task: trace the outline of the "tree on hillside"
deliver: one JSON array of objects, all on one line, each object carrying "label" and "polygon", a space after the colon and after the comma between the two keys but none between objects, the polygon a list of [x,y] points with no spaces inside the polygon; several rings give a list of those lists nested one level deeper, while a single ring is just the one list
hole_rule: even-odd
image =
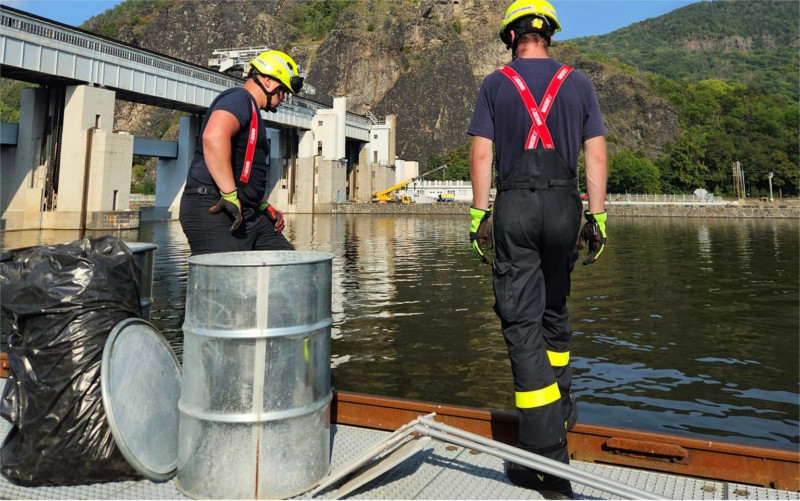
[{"label": "tree on hillside", "polygon": [[627,150],[609,154],[609,171],[607,191],[611,193],[661,193],[661,182],[658,168],[647,159],[642,151],[632,153]]}]

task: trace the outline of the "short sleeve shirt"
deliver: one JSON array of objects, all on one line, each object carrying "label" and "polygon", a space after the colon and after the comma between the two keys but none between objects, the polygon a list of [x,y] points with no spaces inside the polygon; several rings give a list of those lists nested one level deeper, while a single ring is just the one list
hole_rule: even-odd
[{"label": "short sleeve shirt", "polygon": [[[470,135],[488,138],[495,143],[498,168],[501,176],[505,175],[525,148],[525,143],[532,124],[532,120],[515,85],[504,75],[496,71],[484,78],[478,94],[472,119],[467,131]],[[577,173],[577,163],[583,141],[595,137],[605,135],[606,131],[594,87],[588,76],[577,70],[571,72],[562,85],[547,116],[546,123],[556,149],[573,171]],[[509,64],[526,82],[539,106],[550,81],[563,64],[548,58],[536,59],[516,59]],[[541,140],[537,146],[541,148]]]},{"label": "short sleeve shirt", "polygon": [[[204,158],[202,136],[211,115],[214,111],[224,110],[230,113],[238,120],[240,128],[231,139],[232,163],[231,167],[237,184],[238,195],[241,200],[255,204],[259,203],[266,192],[269,168],[269,144],[265,128],[261,122],[260,112],[255,101],[250,93],[243,88],[239,87],[226,90],[216,97],[210,106],[203,121],[196,147],[189,171],[189,176],[199,183],[212,186],[215,184],[209,172]],[[254,108],[256,115],[257,138],[253,157],[252,168],[248,182],[244,183],[240,179],[245,159],[252,116]]]}]

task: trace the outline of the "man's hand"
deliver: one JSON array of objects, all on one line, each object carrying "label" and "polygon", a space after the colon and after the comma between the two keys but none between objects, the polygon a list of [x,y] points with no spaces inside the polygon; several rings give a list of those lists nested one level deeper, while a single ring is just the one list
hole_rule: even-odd
[{"label": "man's hand", "polygon": [[209,213],[217,213],[223,211],[223,210],[229,213],[233,218],[233,223],[230,229],[231,233],[239,228],[242,222],[242,217],[241,204],[238,198],[238,191],[234,190],[233,192],[227,193],[221,192],[221,197],[217,203],[209,209]]},{"label": "man's hand", "polygon": [[605,224],[607,217],[607,211],[595,214],[585,210],[584,215],[587,221],[584,225],[580,233],[577,245],[577,249],[581,250],[588,245],[589,249],[582,263],[584,265],[592,264],[597,260],[604,250],[607,239]]},{"label": "man's hand", "polygon": [[493,243],[492,228],[490,220],[491,214],[491,209],[482,210],[470,206],[469,213],[471,217],[470,234],[471,245],[476,255],[486,264],[492,264],[484,253],[484,249],[488,250],[493,248]]},{"label": "man's hand", "polygon": [[262,213],[272,221],[274,222],[274,228],[277,233],[281,233],[285,229],[285,224],[284,217],[282,211],[281,211],[267,203],[263,203],[259,205],[259,207]]}]

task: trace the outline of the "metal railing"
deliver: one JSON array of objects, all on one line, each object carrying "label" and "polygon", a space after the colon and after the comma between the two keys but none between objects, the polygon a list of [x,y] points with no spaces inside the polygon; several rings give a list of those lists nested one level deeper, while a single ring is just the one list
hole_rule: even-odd
[{"label": "metal railing", "polygon": [[720,196],[716,196],[710,193],[703,197],[699,197],[692,194],[633,194],[629,193],[621,194],[616,194],[608,193],[606,199],[610,202],[630,202],[653,203],[723,203],[726,201]]}]

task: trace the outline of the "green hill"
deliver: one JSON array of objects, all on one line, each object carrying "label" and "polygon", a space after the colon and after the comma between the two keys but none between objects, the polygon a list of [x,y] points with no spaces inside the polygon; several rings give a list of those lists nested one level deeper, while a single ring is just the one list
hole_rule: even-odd
[{"label": "green hill", "polygon": [[636,23],[606,35],[581,38],[571,40],[585,53],[602,60],[616,60],[643,70],[678,81],[693,82],[713,78],[739,83],[766,92],[781,95],[794,104],[798,101],[798,75],[800,71],[800,1],[731,1],[696,2],[656,18]]}]

